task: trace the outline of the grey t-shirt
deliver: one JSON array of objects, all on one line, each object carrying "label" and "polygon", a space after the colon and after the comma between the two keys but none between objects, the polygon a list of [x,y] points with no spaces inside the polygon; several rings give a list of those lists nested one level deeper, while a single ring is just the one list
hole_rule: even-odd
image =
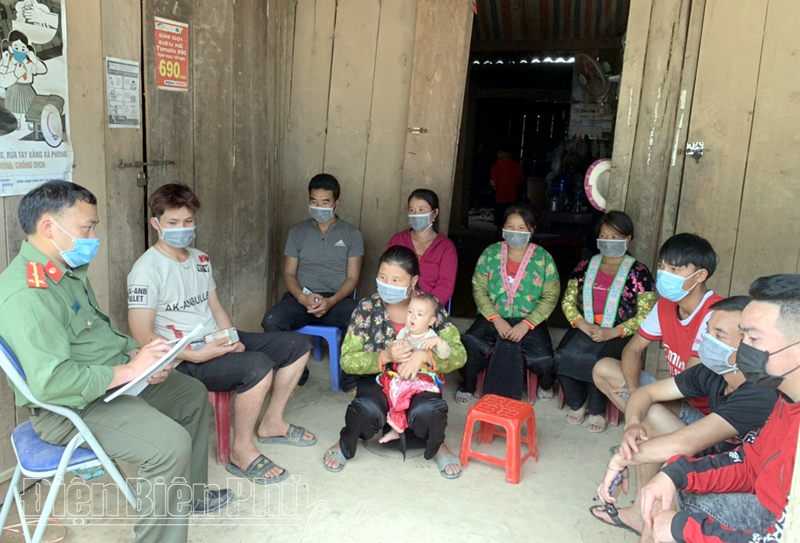
[{"label": "grey t-shirt", "polygon": [[293,226],[288,235],[284,255],[298,259],[297,278],[300,285],[316,293],[332,293],[338,290],[347,277],[347,262],[349,258],[364,256],[363,240],[360,231],[341,219],[331,225],[324,237],[312,218]]},{"label": "grey t-shirt", "polygon": [[156,310],[155,332],[168,339],[179,337],[191,331],[199,324],[203,324],[204,330],[199,340],[193,343],[193,348],[202,345],[204,335],[217,331],[218,327],[208,304],[209,292],[216,290],[209,258],[206,253],[192,247],[186,248],[190,256],[186,262],[180,263],[160,253],[155,247],[150,247],[135,263],[127,279],[129,309],[143,308]]}]

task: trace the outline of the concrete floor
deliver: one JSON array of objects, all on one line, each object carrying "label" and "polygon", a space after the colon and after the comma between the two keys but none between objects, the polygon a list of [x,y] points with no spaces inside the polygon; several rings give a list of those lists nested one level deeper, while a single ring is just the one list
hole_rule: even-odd
[{"label": "concrete floor", "polygon": [[[360,446],[357,454],[338,475],[325,471],[321,459],[326,448],[337,440],[350,395],[331,392],[327,361],[312,364],[311,380],[291,398],[287,411],[287,419],[316,433],[319,443],[309,448],[259,445],[262,451],[294,476],[279,485],[237,488],[238,499],[216,517],[192,519],[190,542],[296,541],[432,541],[452,542],[500,540],[602,543],[634,541],[638,538],[620,529],[603,526],[587,513],[613,444],[618,445],[623,429],[610,427],[604,434],[589,434],[584,427],[569,426],[555,401],[536,403],[539,460],[524,463],[520,485],[506,484],[503,469],[473,459],[458,480],[446,480],[439,475],[434,461],[425,461],[420,450],[411,450],[405,463],[397,452],[381,449],[376,445]],[[133,534],[131,526],[108,520],[91,519],[77,525],[67,517],[66,542],[131,541]],[[444,388],[450,411],[446,443],[457,454],[468,408],[456,404],[452,398],[459,378],[454,375]],[[210,483],[231,487],[243,482],[238,479],[228,480],[224,467],[216,465],[214,443],[209,448]],[[504,456],[504,439],[498,439],[490,446],[481,446],[495,455]],[[73,488],[59,496],[60,511],[64,512],[64,495],[75,501],[77,490]],[[49,528],[45,540],[63,536],[63,527]],[[32,490],[26,494],[26,509],[33,511],[35,496]],[[21,536],[3,533],[2,541],[22,541]],[[94,496],[93,511],[98,511],[103,498]],[[135,466],[122,466],[129,476],[135,475]],[[108,476],[89,481],[112,482]],[[16,511],[8,523],[16,522]]]}]

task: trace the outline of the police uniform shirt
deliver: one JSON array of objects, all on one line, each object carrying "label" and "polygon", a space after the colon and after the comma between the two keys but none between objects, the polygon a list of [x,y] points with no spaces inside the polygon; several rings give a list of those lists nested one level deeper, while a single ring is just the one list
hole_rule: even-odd
[{"label": "police uniform shirt", "polygon": [[[139,347],[132,338],[122,333],[101,310],[87,276],[87,266],[71,269],[52,261],[27,242],[23,242],[20,252],[0,275],[0,336],[9,345],[20,362],[32,393],[39,401],[70,407],[82,407],[104,395],[113,378],[113,366],[125,364],[130,360],[127,353]],[[16,405],[34,407],[20,394],[16,394]]]}]

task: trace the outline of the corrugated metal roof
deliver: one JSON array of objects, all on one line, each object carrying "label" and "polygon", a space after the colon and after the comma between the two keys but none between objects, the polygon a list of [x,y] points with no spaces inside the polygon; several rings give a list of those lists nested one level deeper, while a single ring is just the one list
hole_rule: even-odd
[{"label": "corrugated metal roof", "polygon": [[480,41],[519,41],[539,39],[550,40],[567,40],[618,37],[624,34],[627,22],[630,0],[476,0],[477,14],[475,18],[473,39]]}]

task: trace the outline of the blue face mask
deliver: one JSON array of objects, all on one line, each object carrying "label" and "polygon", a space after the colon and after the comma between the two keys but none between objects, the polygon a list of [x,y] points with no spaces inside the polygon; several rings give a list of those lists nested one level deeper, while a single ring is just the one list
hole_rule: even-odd
[{"label": "blue face mask", "polygon": [[326,223],[332,219],[334,215],[335,209],[333,208],[321,207],[313,206],[309,205],[309,213],[312,219],[318,223]]},{"label": "blue face mask", "polygon": [[737,370],[736,365],[731,366],[728,361],[730,357],[737,349],[729,346],[710,334],[705,333],[699,347],[698,352],[702,364],[717,374],[722,375]]},{"label": "blue face mask", "polygon": [[387,304],[394,304],[399,303],[407,299],[409,295],[409,286],[402,287],[386,284],[377,279],[376,280],[378,293],[383,302]]},{"label": "blue face mask", "polygon": [[62,227],[57,222],[53,221],[62,231],[71,237],[74,245],[73,249],[68,251],[62,251],[52,238],[51,241],[60,252],[60,255],[66,264],[71,268],[77,268],[89,264],[97,253],[100,243],[99,239],[95,238],[74,238]]},{"label": "blue face mask", "polygon": [[27,58],[27,52],[15,50],[12,51],[14,59],[17,63],[23,63]]},{"label": "blue face mask", "polygon": [[659,294],[666,299],[675,302],[682,300],[697,284],[693,285],[689,290],[684,290],[683,285],[686,280],[692,277],[702,270],[698,270],[688,277],[684,277],[662,270],[658,270],[656,286]]},{"label": "blue face mask", "polygon": [[196,227],[170,228],[163,228],[157,220],[157,222],[161,228],[161,239],[167,244],[173,248],[180,249],[188,247],[194,240]]}]

